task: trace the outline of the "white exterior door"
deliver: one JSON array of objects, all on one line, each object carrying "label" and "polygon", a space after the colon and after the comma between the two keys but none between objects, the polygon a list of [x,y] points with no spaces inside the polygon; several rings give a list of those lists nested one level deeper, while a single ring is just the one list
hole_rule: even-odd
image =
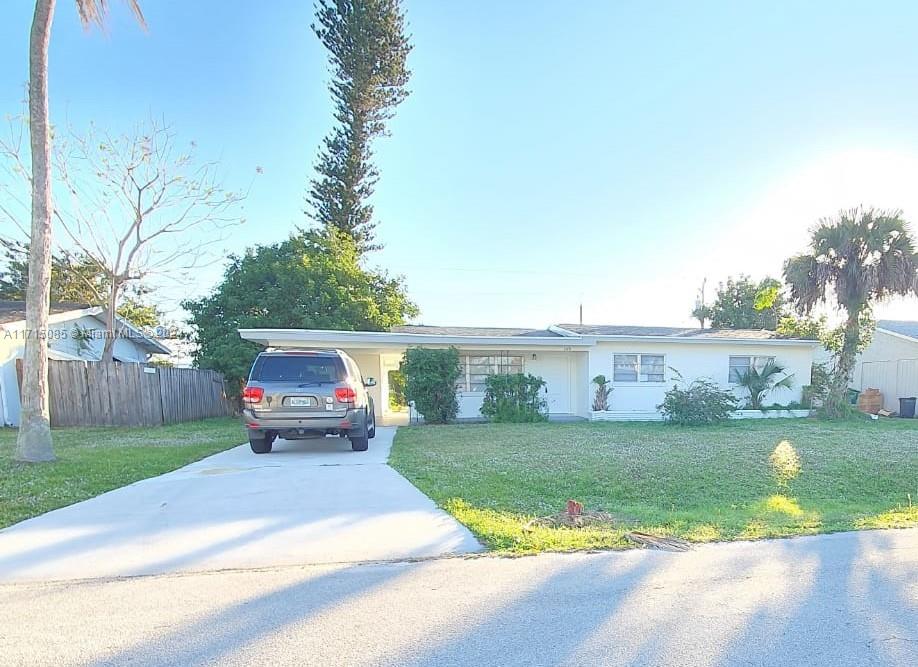
[{"label": "white exterior door", "polygon": [[542,391],[548,405],[549,414],[571,414],[571,362],[570,355],[562,353],[536,353],[536,359],[525,359],[525,372],[540,377],[546,382],[546,386]]}]

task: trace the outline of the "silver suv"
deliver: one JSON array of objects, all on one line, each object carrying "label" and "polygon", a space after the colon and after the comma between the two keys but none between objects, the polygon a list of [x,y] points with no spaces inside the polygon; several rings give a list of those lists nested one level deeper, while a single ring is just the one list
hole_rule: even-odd
[{"label": "silver suv", "polygon": [[353,451],[367,451],[369,439],[375,436],[374,404],[366,389],[377,384],[373,378],[363,379],[355,361],[341,350],[284,350],[261,352],[253,364],[247,384],[243,391],[243,412],[252,451],[258,454],[270,453],[275,438],[300,439],[331,434],[349,438]]}]

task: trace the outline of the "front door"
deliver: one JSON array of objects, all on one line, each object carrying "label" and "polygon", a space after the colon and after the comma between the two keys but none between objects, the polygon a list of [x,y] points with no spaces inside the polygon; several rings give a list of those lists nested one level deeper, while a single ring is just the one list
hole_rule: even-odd
[{"label": "front door", "polygon": [[571,385],[570,381],[571,367],[570,355],[555,353],[536,353],[536,359],[526,359],[525,364],[525,372],[542,378],[547,383],[543,391],[543,396],[546,400],[550,414],[571,414],[571,404],[570,395]]}]

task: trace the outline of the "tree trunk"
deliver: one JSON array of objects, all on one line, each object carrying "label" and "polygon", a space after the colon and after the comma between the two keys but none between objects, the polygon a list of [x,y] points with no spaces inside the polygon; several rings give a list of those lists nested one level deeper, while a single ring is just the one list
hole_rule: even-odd
[{"label": "tree trunk", "polygon": [[26,338],[24,351],[20,425],[17,441],[16,460],[29,462],[51,461],[55,458],[53,452],[48,401],[48,362],[47,333],[50,307],[52,194],[51,185],[51,144],[48,103],[48,49],[55,4],[55,0],[37,0],[30,35],[29,60],[29,117],[32,175],[31,230],[29,254],[29,278],[26,295]]},{"label": "tree trunk", "polygon": [[114,345],[118,334],[118,324],[116,314],[119,295],[121,285],[117,280],[113,280],[111,285],[106,314],[106,329],[104,341],[104,346],[101,360],[104,362],[113,362]]},{"label": "tree trunk", "polygon": [[843,417],[848,403],[847,393],[850,379],[856,360],[860,338],[860,309],[849,313],[845,326],[845,331],[842,347],[837,356],[836,365],[826,406],[828,417]]}]

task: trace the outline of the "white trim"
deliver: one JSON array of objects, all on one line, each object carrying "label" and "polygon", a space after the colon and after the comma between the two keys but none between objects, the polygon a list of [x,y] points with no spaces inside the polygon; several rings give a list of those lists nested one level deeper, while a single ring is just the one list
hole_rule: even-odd
[{"label": "white trim", "polygon": [[468,336],[382,332],[367,332],[297,329],[238,329],[239,334],[243,339],[279,348],[285,344],[303,344],[311,342],[326,344],[332,343],[341,347],[352,347],[356,344],[370,347],[384,345],[398,346],[421,345],[459,345],[470,348],[479,345],[499,346],[508,348],[525,347],[589,347],[593,342],[584,338],[540,337]]},{"label": "white trim", "polygon": [[[620,411],[610,410],[608,411],[590,411],[590,421],[637,421],[658,422],[663,421],[663,415],[657,411]],[[766,411],[756,410],[737,410],[731,413],[730,418],[739,420],[746,419],[801,418],[810,416],[810,410],[793,410],[771,409]]]},{"label": "white trim", "polygon": [[387,332],[370,332],[299,329],[254,328],[237,330],[243,339],[271,347],[281,347],[293,344],[328,346],[332,344],[343,347],[352,347],[356,344],[363,347],[385,346],[436,345],[478,346],[485,345],[507,347],[589,347],[598,342],[647,342],[701,344],[796,346],[814,347],[821,344],[817,341],[798,339],[699,338],[686,338],[670,336],[610,336],[580,335],[569,332],[550,337],[504,336],[472,336]]},{"label": "white trim", "polygon": [[712,338],[665,336],[653,336],[597,335],[591,337],[598,342],[654,342],[677,343],[706,344],[757,345],[802,346],[815,347],[821,345],[818,341],[799,339],[783,339],[779,338],[763,339],[735,338]]},{"label": "white trim", "polygon": [[620,411],[611,410],[607,411],[590,411],[589,421],[611,421],[615,422],[630,421],[645,421],[658,422],[663,421],[663,417],[661,413],[657,411]]},{"label": "white trim", "polygon": [[883,333],[892,336],[896,338],[905,340],[912,343],[918,343],[918,338],[913,337],[893,331],[879,327],[877,327],[875,332]]},{"label": "white trim", "polygon": [[776,408],[765,410],[737,410],[731,414],[731,419],[762,419],[785,418],[800,418],[809,417],[811,413],[809,409],[780,409]]}]

